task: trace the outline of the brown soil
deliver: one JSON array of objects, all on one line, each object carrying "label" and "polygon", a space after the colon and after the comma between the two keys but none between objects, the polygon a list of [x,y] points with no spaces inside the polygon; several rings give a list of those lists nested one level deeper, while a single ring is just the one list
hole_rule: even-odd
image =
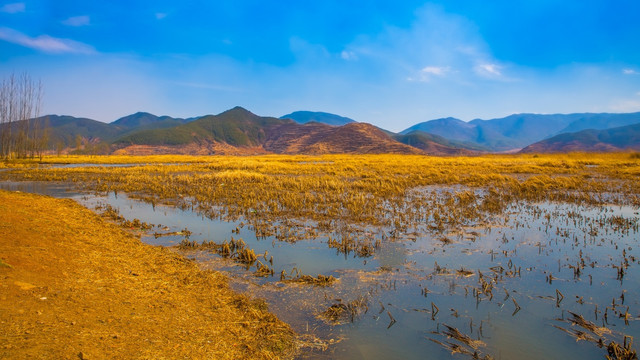
[{"label": "brown soil", "polygon": [[267,311],[263,302],[250,300],[229,290],[226,277],[218,273],[199,270],[196,264],[167,249],[143,244],[138,239],[71,200],[62,200],[34,195],[0,191],[0,359],[67,359],[140,358],[145,359],[178,358],[201,359],[276,358],[292,356],[294,337],[289,327]]}]

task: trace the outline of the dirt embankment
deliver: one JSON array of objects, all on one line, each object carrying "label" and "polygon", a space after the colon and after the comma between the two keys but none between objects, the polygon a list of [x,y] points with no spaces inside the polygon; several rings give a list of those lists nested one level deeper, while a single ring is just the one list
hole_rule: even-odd
[{"label": "dirt embankment", "polygon": [[293,351],[294,336],[289,327],[267,311],[262,303],[250,300],[230,290],[225,277],[217,273],[198,270],[197,265],[166,249],[147,245],[74,202],[33,195],[0,191],[0,358],[21,359],[41,358],[45,359],[162,358],[221,359],[290,357]]}]

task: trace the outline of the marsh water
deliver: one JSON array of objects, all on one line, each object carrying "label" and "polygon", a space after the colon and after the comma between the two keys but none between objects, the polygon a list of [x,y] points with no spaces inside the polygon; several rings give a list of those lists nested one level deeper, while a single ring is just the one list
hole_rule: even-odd
[{"label": "marsh water", "polygon": [[[77,190],[70,184],[26,182],[0,182],[1,189],[37,193],[74,199],[91,209],[108,204],[130,221],[135,218],[156,226],[141,237],[143,241],[154,245],[175,246],[185,239],[184,235],[153,236],[179,232],[186,228],[192,232],[188,240],[222,242],[226,240],[242,238],[264,264],[272,257],[274,276],[260,277],[254,275],[255,270],[206,251],[186,251],[185,255],[199,261],[203,267],[227,272],[236,290],[267,300],[270,310],[301,334],[301,358],[362,359],[425,359],[491,357],[497,359],[603,359],[606,353],[597,340],[623,342],[625,334],[640,340],[640,287],[639,208],[605,205],[596,206],[546,202],[540,203],[519,202],[486,220],[436,234],[418,226],[401,234],[393,233],[388,229],[371,227],[348,227],[354,235],[380,240],[374,253],[363,256],[329,247],[329,239],[344,236],[344,224],[338,223],[342,231],[317,231],[315,224],[296,223],[296,241],[278,234],[260,236],[248,219],[225,220],[207,218],[195,210],[146,203],[121,193],[95,194]],[[279,281],[282,270],[287,274],[331,275],[339,279],[328,287]],[[279,227],[286,230],[288,222]]]}]

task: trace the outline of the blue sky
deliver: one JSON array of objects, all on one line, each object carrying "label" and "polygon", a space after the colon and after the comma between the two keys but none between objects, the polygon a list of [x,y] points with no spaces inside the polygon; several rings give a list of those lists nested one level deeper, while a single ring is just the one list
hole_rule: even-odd
[{"label": "blue sky", "polygon": [[513,113],[640,112],[640,2],[636,0],[516,0],[474,1],[470,0],[414,1],[309,1],[305,0],[261,1],[132,1],[0,0],[0,77],[23,71],[42,81],[45,93],[41,113],[69,114],[108,122],[137,111],[183,117],[218,113],[238,105],[264,116],[280,116],[296,110],[327,111],[397,131],[424,120],[450,116],[465,120],[502,117]]}]

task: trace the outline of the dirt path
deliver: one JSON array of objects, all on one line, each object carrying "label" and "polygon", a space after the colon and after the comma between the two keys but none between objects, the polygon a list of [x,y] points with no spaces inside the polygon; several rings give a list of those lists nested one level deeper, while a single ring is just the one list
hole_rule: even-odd
[{"label": "dirt path", "polygon": [[35,195],[0,191],[0,359],[66,359],[141,358],[152,359],[171,358],[205,359],[273,358],[290,357],[293,350],[294,337],[289,327],[270,314],[262,303],[253,301],[230,290],[225,277],[217,273],[200,271],[195,264],[166,249],[147,245],[74,202]]}]

